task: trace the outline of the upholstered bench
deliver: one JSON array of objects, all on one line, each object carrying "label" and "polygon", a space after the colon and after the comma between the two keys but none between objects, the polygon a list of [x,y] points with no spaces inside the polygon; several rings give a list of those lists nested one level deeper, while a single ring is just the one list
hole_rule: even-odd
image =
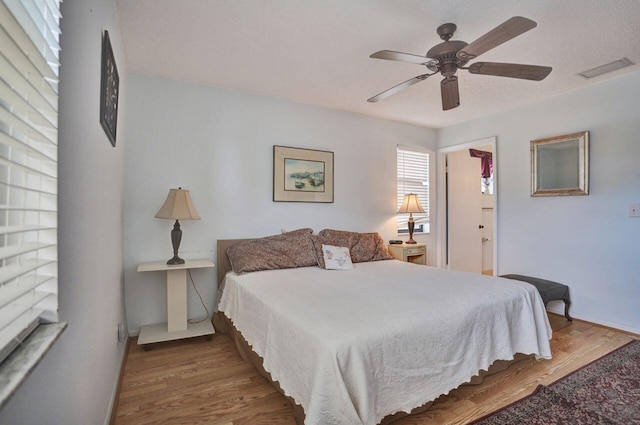
[{"label": "upholstered bench", "polygon": [[515,274],[508,274],[506,275],[502,275],[501,277],[527,282],[535,286],[540,294],[545,306],[545,308],[550,301],[559,300],[565,301],[565,312],[564,314],[568,321],[573,321],[569,314],[569,308],[571,303],[568,286],[563,284],[551,281],[533,277]]}]

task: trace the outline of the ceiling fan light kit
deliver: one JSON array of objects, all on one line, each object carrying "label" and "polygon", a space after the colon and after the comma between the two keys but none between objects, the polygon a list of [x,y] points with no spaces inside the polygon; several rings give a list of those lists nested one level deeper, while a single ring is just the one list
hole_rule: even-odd
[{"label": "ceiling fan light kit", "polygon": [[425,66],[431,73],[420,75],[395,86],[372,97],[367,101],[374,103],[384,99],[439,72],[444,77],[441,83],[441,94],[443,111],[450,110],[460,105],[457,71],[460,69],[467,70],[472,74],[488,75],[540,81],[547,77],[552,70],[551,67],[544,66],[489,62],[476,62],[467,67],[465,65],[482,54],[538,26],[535,22],[526,18],[517,16],[509,19],[470,44],[457,40],[450,40],[457,28],[454,23],[447,23],[437,27],[437,32],[443,42],[429,49],[425,57],[406,53],[384,50],[371,54],[371,58],[412,63]]}]

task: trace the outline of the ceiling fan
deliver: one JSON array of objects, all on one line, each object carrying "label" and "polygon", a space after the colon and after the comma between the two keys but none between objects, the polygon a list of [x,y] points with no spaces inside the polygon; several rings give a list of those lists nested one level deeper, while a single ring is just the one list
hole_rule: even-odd
[{"label": "ceiling fan", "polygon": [[443,110],[449,110],[460,106],[458,83],[458,78],[455,74],[460,69],[468,70],[472,74],[489,75],[541,81],[551,72],[552,67],[519,64],[488,62],[476,62],[465,67],[469,61],[515,37],[538,26],[535,21],[522,17],[517,16],[509,19],[468,45],[465,41],[450,40],[457,27],[452,23],[445,23],[437,28],[437,33],[444,42],[433,47],[427,52],[426,57],[405,53],[387,50],[383,50],[370,55],[371,58],[390,60],[424,65],[431,73],[422,74],[397,85],[370,98],[367,102],[377,102],[390,96],[439,72],[445,77],[441,82],[441,93]]}]

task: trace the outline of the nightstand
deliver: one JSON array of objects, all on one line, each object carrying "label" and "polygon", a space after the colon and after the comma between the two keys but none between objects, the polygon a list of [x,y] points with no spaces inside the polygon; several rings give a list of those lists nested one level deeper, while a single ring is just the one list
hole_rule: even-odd
[{"label": "nightstand", "polygon": [[416,243],[418,244],[408,244],[405,243],[401,244],[389,244],[388,249],[391,255],[398,260],[423,265],[427,265],[426,256],[426,244]]},{"label": "nightstand", "polygon": [[166,272],[167,278],[167,323],[162,323],[142,326],[138,338],[138,345],[214,334],[214,329],[210,319],[197,323],[189,323],[187,319],[187,273],[188,269],[211,268],[215,266],[212,261],[205,259],[198,260],[186,260],[184,264],[172,265],[167,265],[166,261],[141,263],[137,268],[137,272],[162,271]]}]

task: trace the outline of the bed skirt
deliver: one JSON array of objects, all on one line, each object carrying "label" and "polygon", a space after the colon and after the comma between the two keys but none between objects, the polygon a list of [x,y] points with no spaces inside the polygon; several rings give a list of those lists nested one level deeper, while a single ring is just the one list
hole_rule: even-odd
[{"label": "bed skirt", "polygon": [[[270,374],[263,368],[263,359],[251,349],[251,347],[241,334],[234,326],[232,322],[221,312],[215,312],[212,318],[212,322],[217,332],[229,334],[234,342],[240,355],[243,360],[252,364],[260,374],[272,384],[291,404],[293,408],[293,414],[297,425],[304,425],[305,414],[304,409],[283,391],[278,382],[273,380]],[[493,363],[487,371],[482,370],[467,383],[462,385],[477,385],[482,383],[485,377],[505,370],[510,366],[515,363],[526,358],[533,357],[533,355],[516,354],[512,361],[499,360]],[[400,412],[386,416],[380,423],[380,425],[387,425],[402,418],[427,411],[434,402],[430,401],[414,409],[410,413]]]}]

